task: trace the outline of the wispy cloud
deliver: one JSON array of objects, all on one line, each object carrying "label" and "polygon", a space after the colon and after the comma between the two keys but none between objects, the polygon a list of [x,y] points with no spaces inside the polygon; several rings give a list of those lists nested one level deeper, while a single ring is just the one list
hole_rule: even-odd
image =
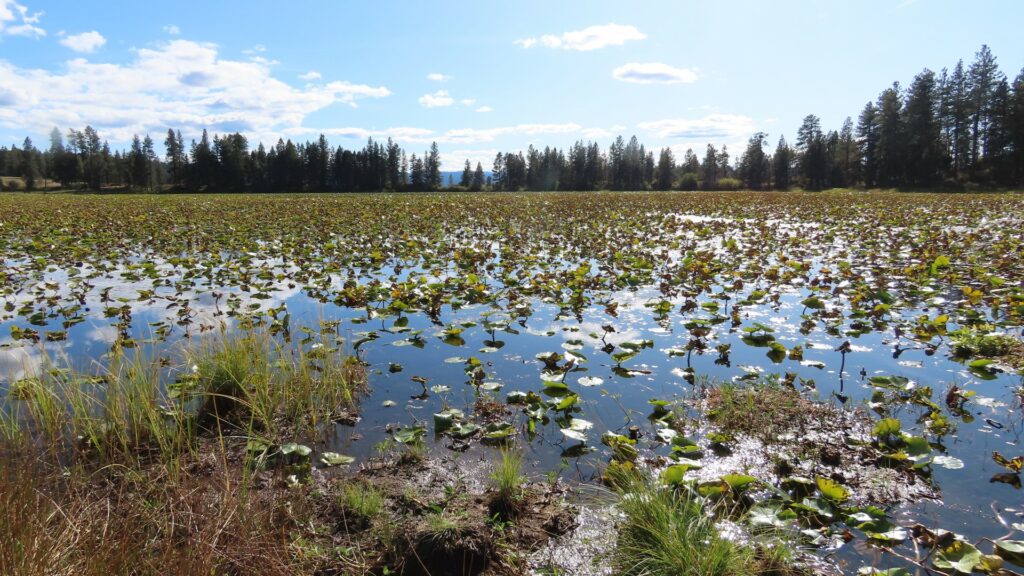
[{"label": "wispy cloud", "polygon": [[318,71],[312,70],[300,75],[299,76],[300,79],[308,81],[318,80],[322,78],[322,75]]},{"label": "wispy cloud", "polygon": [[493,108],[489,106],[485,105],[477,108],[473,111],[480,113],[485,113],[492,112]]},{"label": "wispy cloud", "polygon": [[167,25],[163,27],[163,31],[169,35],[175,36],[176,35],[180,35],[181,31],[177,25]]},{"label": "wispy cloud", "polygon": [[692,83],[696,81],[698,77],[694,70],[683,68],[677,68],[664,63],[655,62],[653,63],[629,63],[614,69],[612,75],[615,79],[626,82],[642,84],[669,84]]},{"label": "wispy cloud", "polygon": [[528,137],[546,135],[586,134],[593,130],[574,123],[525,123],[491,128],[470,128],[452,129],[441,132],[428,129],[412,127],[398,127],[379,130],[373,130],[355,127],[317,129],[304,127],[294,129],[288,133],[295,135],[324,134],[328,136],[337,136],[364,140],[368,138],[392,138],[400,142],[409,143],[470,144],[492,142],[501,137]]},{"label": "wispy cloud", "polygon": [[732,140],[745,137],[754,131],[754,124],[752,119],[746,116],[725,114],[713,114],[700,118],[693,119],[673,118],[638,123],[638,127],[656,137],[666,139],[678,139],[710,142]]},{"label": "wispy cloud", "polygon": [[440,73],[431,73],[427,75],[427,79],[432,81],[439,82],[446,82],[453,79],[453,76]]},{"label": "wispy cloud", "polygon": [[106,39],[98,32],[94,30],[78,34],[65,36],[60,40],[60,44],[64,45],[74,51],[82,53],[92,53],[101,47],[106,44]]},{"label": "wispy cloud", "polygon": [[446,90],[439,90],[432,94],[425,94],[418,99],[418,102],[423,106],[427,108],[444,107],[452,106],[455,101]]},{"label": "wispy cloud", "polygon": [[529,48],[539,45],[551,48],[581,51],[589,51],[611,46],[621,45],[628,41],[645,39],[646,35],[633,26],[610,23],[610,24],[593,26],[580,30],[566,32],[560,35],[547,35],[516,40],[514,43],[524,48]]},{"label": "wispy cloud", "polygon": [[46,35],[46,31],[37,25],[44,12],[38,12],[30,13],[27,7],[12,0],[0,0],[0,35],[35,37],[41,37]]}]

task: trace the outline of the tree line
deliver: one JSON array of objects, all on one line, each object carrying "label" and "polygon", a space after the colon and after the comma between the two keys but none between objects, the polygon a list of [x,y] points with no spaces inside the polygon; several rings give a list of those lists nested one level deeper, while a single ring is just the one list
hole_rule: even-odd
[{"label": "tree line", "polygon": [[[479,162],[474,168],[467,159],[458,185],[450,180],[447,189],[482,190],[651,190],[784,189],[795,187],[816,190],[837,187],[929,188],[1008,187],[1024,185],[1024,69],[1010,82],[987,46],[982,46],[969,66],[962,61],[937,73],[927,69],[916,75],[906,89],[895,83],[865,105],[855,122],[848,116],[839,130],[823,130],[819,116],[805,116],[791,146],[783,135],[770,154],[767,133],[755,133],[738,159],[731,163],[728,149],[708,144],[701,159],[689,148],[678,162],[670,148],[661,148],[656,156],[633,136],[627,141],[619,135],[604,152],[597,143],[579,141],[564,149],[549,147],[497,153],[488,176]],[[241,133],[210,137],[206,131],[187,146],[179,131],[169,129],[164,141],[165,155],[158,158],[151,137],[134,138],[129,149],[114,152],[92,127],[63,134],[54,127],[48,149],[37,149],[28,137],[21,147],[0,148],[0,176],[20,178],[24,188],[33,189],[55,181],[65,188],[247,192],[336,191],[426,191],[443,189],[440,154],[436,142],[420,155],[407,153],[394,141],[381,142],[370,139],[361,150],[330,146],[324,136],[304,144],[281,140],[268,149],[260,142],[254,150]]]}]

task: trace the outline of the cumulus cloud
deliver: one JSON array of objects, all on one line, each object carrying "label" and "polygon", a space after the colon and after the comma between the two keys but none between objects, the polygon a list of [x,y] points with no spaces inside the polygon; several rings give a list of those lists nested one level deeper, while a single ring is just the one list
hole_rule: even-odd
[{"label": "cumulus cloud", "polygon": [[310,81],[322,79],[322,75],[318,72],[314,70],[310,71],[300,75],[299,78],[303,80]]},{"label": "cumulus cloud", "polygon": [[702,118],[694,119],[686,119],[676,118],[651,121],[639,123],[638,127],[656,137],[664,139],[677,139],[708,142],[730,141],[744,138],[754,131],[754,124],[751,118],[739,115],[719,114],[712,114]]},{"label": "cumulus cloud", "polygon": [[307,115],[337,103],[354,104],[358,99],[387,97],[391,92],[386,88],[340,81],[297,88],[274,77],[267,63],[220,58],[216,45],[178,39],[152,48],[137,49],[134,60],[124,64],[95,63],[79,57],[68,61],[61,71],[19,68],[0,58],[0,87],[8,87],[0,96],[8,104],[0,106],[0,126],[21,132],[45,133],[54,126],[80,128],[88,124],[98,129],[102,136],[116,142],[127,142],[135,134],[164,132],[169,127],[180,128],[185,135],[195,135],[205,127],[215,131],[239,130],[254,138],[273,141],[287,129],[301,126]]},{"label": "cumulus cloud", "polygon": [[493,108],[489,106],[485,105],[479,107],[475,109],[475,112],[481,113],[485,113],[492,112]]},{"label": "cumulus cloud", "polygon": [[514,43],[524,48],[530,48],[537,45],[541,45],[552,48],[581,51],[589,51],[611,46],[623,45],[626,41],[646,39],[646,35],[633,26],[610,23],[611,24],[591,26],[580,30],[566,32],[560,35],[546,35],[516,40]]},{"label": "cumulus cloud", "polygon": [[61,39],[59,43],[74,51],[82,53],[90,53],[94,52],[106,43],[106,39],[98,32],[96,30],[73,35],[69,35]]},{"label": "cumulus cloud", "polygon": [[179,35],[181,32],[180,28],[176,25],[167,25],[163,27],[164,32],[170,35]]},{"label": "cumulus cloud", "polygon": [[425,94],[418,99],[418,102],[423,106],[427,108],[444,107],[452,106],[455,101],[446,90],[439,90],[432,94]]},{"label": "cumulus cloud", "polygon": [[697,74],[694,70],[683,68],[676,68],[667,64],[666,63],[629,63],[614,69],[612,75],[615,79],[626,82],[644,84],[668,84],[691,83],[697,81]]},{"label": "cumulus cloud", "polygon": [[37,25],[44,12],[38,12],[30,13],[27,7],[12,0],[0,0],[0,36],[7,35],[14,36],[41,37],[46,35],[46,31]]},{"label": "cumulus cloud", "polygon": [[445,82],[453,79],[453,76],[447,75],[440,73],[431,73],[427,75],[427,79],[432,81],[439,82]]}]

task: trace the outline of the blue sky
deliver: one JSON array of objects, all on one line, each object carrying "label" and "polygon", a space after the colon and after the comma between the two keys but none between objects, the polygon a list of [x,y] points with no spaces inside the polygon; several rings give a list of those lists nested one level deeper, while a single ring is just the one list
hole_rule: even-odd
[{"label": "blue sky", "polygon": [[960,57],[968,64],[982,43],[988,44],[1011,79],[1024,67],[1024,1],[880,0],[853,2],[790,1],[542,2],[375,2],[226,0],[218,2],[163,2],[0,0],[0,144],[20,143],[26,134],[45,147],[48,130],[93,126],[117,148],[136,134],[150,133],[160,143],[168,127],[181,128],[187,140],[207,125],[214,132],[241,130],[253,141],[275,142],[277,138],[312,139],[323,131],[334,144],[360,148],[368,137],[393,137],[412,153],[438,140],[447,170],[459,167],[466,157],[489,166],[496,151],[595,140],[605,147],[617,134],[636,135],[650,147],[671,146],[679,155],[691,145],[700,155],[706,143],[727,144],[735,157],[751,132],[766,131],[773,146],[780,134],[792,140],[803,115],[818,114],[825,128],[837,128],[895,80],[905,85],[923,68],[952,67]]}]

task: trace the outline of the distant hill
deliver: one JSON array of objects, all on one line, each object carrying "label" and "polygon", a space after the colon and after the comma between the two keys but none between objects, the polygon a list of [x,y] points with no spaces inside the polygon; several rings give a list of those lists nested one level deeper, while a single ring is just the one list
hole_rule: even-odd
[{"label": "distant hill", "polygon": [[[453,185],[457,185],[461,182],[462,172],[461,170],[458,171],[441,171],[442,179],[442,186],[449,186],[449,178],[451,178],[451,182]],[[485,180],[492,177],[492,172],[488,170],[484,171]]]}]

